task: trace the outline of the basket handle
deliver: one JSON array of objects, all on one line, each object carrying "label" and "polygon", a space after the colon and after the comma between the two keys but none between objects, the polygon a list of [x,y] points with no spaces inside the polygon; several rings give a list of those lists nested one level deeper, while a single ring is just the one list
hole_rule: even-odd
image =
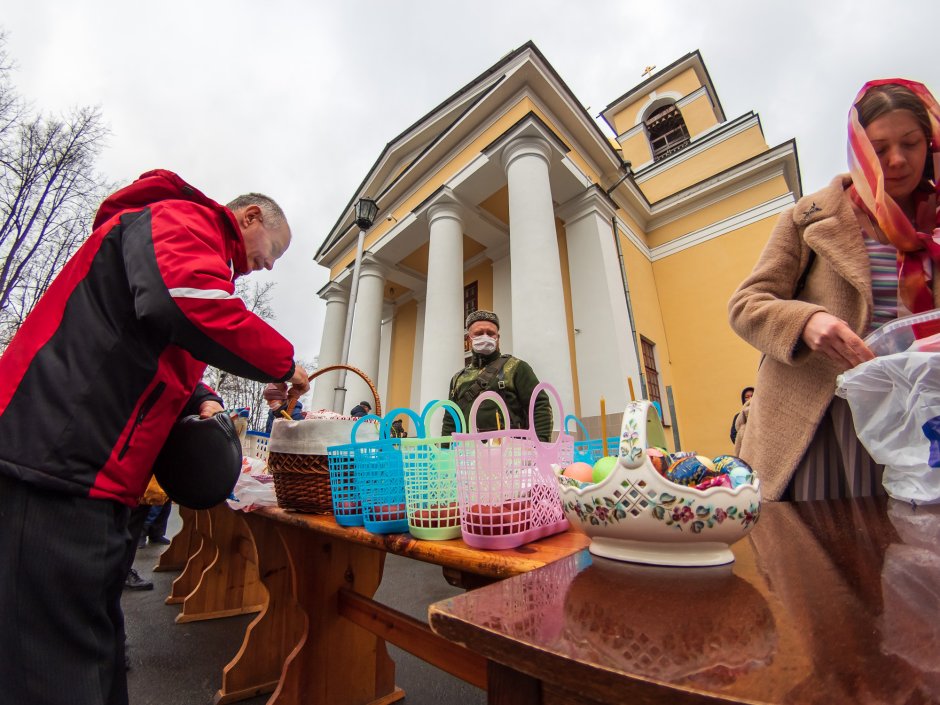
[{"label": "basket handle", "polygon": [[509,413],[504,401],[501,396],[494,392],[490,391],[485,391],[478,395],[471,407],[468,418],[469,429],[471,433],[477,433],[477,413],[480,406],[484,401],[489,400],[494,401],[501,410],[506,421],[506,428],[509,429]]},{"label": "basket handle", "polygon": [[622,422],[619,451],[618,455],[620,464],[629,469],[636,469],[646,461],[645,449],[651,445],[665,447],[665,434],[656,409],[648,400],[628,402],[625,409]]},{"label": "basket handle", "polygon": [[372,414],[362,416],[358,419],[351,429],[350,440],[351,443],[356,443],[357,431],[362,424],[367,421],[376,422],[381,424],[382,420],[380,417]]},{"label": "basket handle", "polygon": [[[352,366],[343,364],[336,364],[321,368],[316,370],[308,376],[308,381],[312,381],[317,377],[328,372],[344,369],[356,373],[367,384],[374,398],[375,404],[374,412],[377,416],[381,416],[381,403],[379,394],[372,380],[361,370]],[[289,400],[287,410],[288,415],[291,415],[300,395],[294,396],[288,391]]]},{"label": "basket handle", "polygon": [[407,408],[401,407],[392,410],[387,413],[382,421],[382,434],[383,438],[389,438],[391,425],[395,419],[400,414],[404,414],[408,416],[415,422],[416,434],[419,438],[425,435],[424,425],[421,418],[415,412]]},{"label": "basket handle", "polygon": [[434,413],[440,408],[444,408],[450,414],[454,421],[456,433],[462,433],[466,425],[460,408],[453,402],[449,400],[430,401],[426,406],[422,414],[425,432],[425,437],[427,437],[427,430]]},{"label": "basket handle", "polygon": [[573,414],[569,414],[564,418],[563,431],[570,436],[570,432],[568,429],[569,422],[573,420],[580,428],[584,436],[584,441],[590,441],[591,437],[583,423],[578,417]]},{"label": "basket handle", "polygon": [[564,411],[562,401],[560,395],[555,387],[551,384],[547,382],[541,382],[534,387],[531,395],[529,405],[529,430],[535,435],[534,417],[535,413],[535,406],[538,395],[543,390],[553,395],[558,405],[559,413],[560,418],[564,418]]}]

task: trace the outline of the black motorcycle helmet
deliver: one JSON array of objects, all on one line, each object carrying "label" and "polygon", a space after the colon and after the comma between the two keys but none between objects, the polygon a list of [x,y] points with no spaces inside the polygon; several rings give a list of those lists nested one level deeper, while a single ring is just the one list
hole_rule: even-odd
[{"label": "black motorcycle helmet", "polygon": [[170,499],[185,507],[196,509],[207,509],[220,503],[230,496],[241,471],[242,461],[242,449],[232,417],[225,413],[220,413],[204,419],[196,415],[187,416],[176,422],[154,464],[153,471],[157,480]]}]

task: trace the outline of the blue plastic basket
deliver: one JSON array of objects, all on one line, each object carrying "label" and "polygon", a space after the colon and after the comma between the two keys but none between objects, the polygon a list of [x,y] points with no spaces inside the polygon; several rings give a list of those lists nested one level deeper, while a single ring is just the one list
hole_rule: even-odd
[{"label": "blue plastic basket", "polygon": [[[574,447],[573,460],[587,463],[593,466],[600,458],[604,456],[602,439],[591,439],[583,423],[573,413],[565,417],[564,427],[567,434],[569,422],[573,420],[580,428],[586,440],[574,441]],[[620,440],[618,436],[608,437],[608,455],[618,455]]]},{"label": "blue plastic basket", "polygon": [[356,478],[356,450],[361,444],[356,442],[356,435],[359,428],[366,420],[381,424],[382,419],[377,416],[370,414],[360,418],[354,425],[350,434],[350,443],[327,448],[327,458],[329,470],[333,512],[337,523],[343,526],[363,526],[362,505]]},{"label": "blue plastic basket", "polygon": [[373,533],[400,533],[408,531],[408,527],[401,447],[402,438],[388,438],[394,418],[402,414],[408,415],[415,422],[416,434],[424,435],[423,422],[412,410],[399,408],[388,412],[382,424],[379,441],[357,444],[355,466],[356,483],[361,497],[363,524],[366,530]]}]

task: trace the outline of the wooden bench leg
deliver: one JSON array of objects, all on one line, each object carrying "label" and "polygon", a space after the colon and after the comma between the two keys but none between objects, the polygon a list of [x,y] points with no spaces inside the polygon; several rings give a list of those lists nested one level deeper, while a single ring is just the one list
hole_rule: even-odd
[{"label": "wooden bench leg", "polygon": [[247,628],[241,648],[233,659],[223,670],[222,685],[214,699],[215,705],[221,705],[252,697],[275,690],[286,659],[302,639],[306,618],[293,596],[289,564],[286,551],[273,522],[250,513],[243,517],[256,547],[259,574],[267,593],[267,599],[261,612]]},{"label": "wooden bench leg", "polygon": [[211,516],[207,510],[198,510],[196,514],[194,533],[200,539],[200,548],[192,554],[182,572],[173,583],[170,594],[166,599],[166,604],[180,604],[195,589],[203,572],[215,560],[218,550],[212,539],[211,532]]},{"label": "wooden bench leg", "polygon": [[391,703],[404,698],[404,692],[394,685],[395,664],[388,655],[384,640],[341,617],[338,611],[338,590],[345,588],[371,598],[380,584],[385,557],[383,552],[326,536],[297,527],[279,524],[275,527],[282,539],[288,558],[294,595],[305,616],[301,640],[287,658],[279,683],[267,705],[359,705]]},{"label": "wooden bench leg", "polygon": [[157,563],[153,569],[154,572],[180,570],[184,568],[190,556],[198,550],[199,544],[199,538],[195,530],[196,512],[191,509],[180,506],[179,511],[182,522],[182,528],[172,539],[170,545],[160,555]]},{"label": "wooden bench leg", "polygon": [[214,561],[203,571],[196,586],[184,599],[182,611],[176,618],[177,623],[219,618],[260,611],[266,596],[264,587],[259,578],[255,546],[242,514],[233,510],[224,503],[210,509],[212,541],[218,549]]}]

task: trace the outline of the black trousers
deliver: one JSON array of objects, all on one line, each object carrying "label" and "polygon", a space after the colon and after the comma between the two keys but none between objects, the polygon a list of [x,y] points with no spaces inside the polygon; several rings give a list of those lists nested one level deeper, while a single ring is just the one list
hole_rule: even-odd
[{"label": "black trousers", "polygon": [[126,572],[129,509],[120,503],[49,492],[0,476],[0,701],[27,705],[126,705],[128,701],[124,664],[123,619],[119,600]]}]

